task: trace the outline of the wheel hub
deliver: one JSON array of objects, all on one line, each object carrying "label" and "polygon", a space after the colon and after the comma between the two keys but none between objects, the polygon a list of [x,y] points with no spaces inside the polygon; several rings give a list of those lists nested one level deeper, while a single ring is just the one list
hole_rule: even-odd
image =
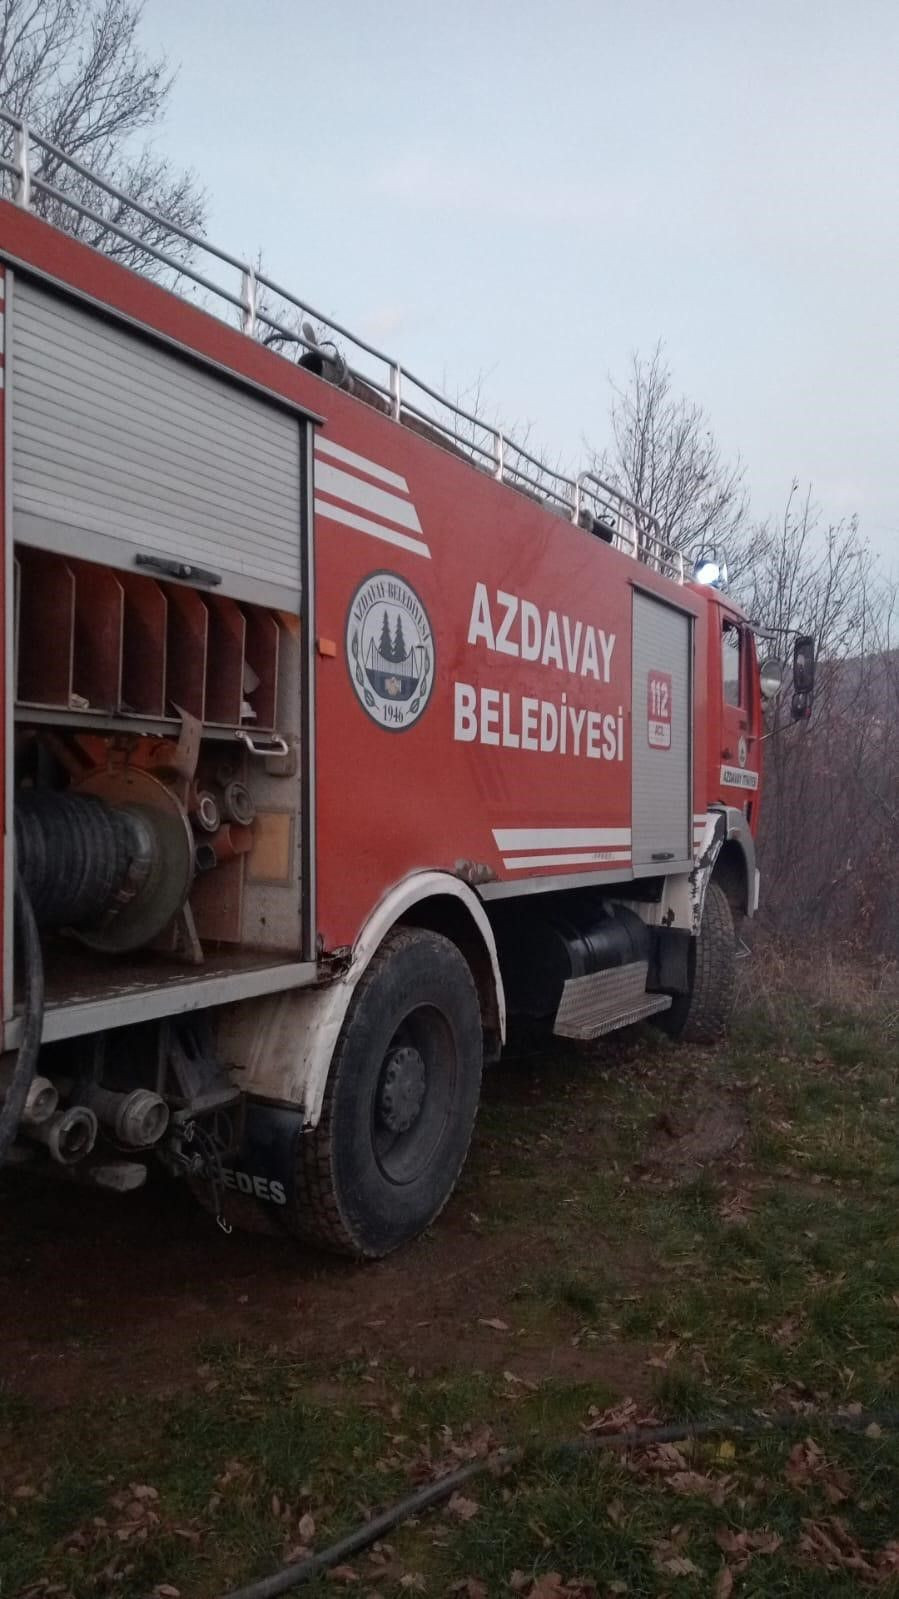
[{"label": "wheel hub", "polygon": [[426,1073],[424,1061],[418,1050],[411,1046],[405,1046],[396,1049],[388,1056],[382,1072],[378,1100],[378,1117],[382,1125],[396,1135],[408,1131],[419,1117],[425,1097],[426,1085]]}]

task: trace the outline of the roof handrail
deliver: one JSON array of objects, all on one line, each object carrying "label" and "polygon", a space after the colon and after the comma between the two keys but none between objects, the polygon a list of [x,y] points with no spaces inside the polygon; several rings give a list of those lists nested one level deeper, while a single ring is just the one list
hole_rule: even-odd
[{"label": "roof handrail", "polygon": [[[171,272],[176,293],[183,278],[238,313],[240,329],[257,340],[262,325],[275,337],[311,353],[319,344],[308,337],[306,321],[290,327],[265,301],[273,296],[291,308],[291,313],[326,328],[328,338],[339,338],[352,347],[354,359],[345,369],[357,394],[387,411],[397,421],[427,431],[428,435],[509,487],[539,500],[580,527],[588,524],[624,552],[678,582],[684,581],[683,556],[665,540],[657,518],[589,469],[572,477],[551,467],[498,428],[408,371],[399,361],[308,304],[252,265],[142,203],[38,133],[24,118],[0,106],[0,173],[12,177],[12,201],[32,212],[41,196],[82,218],[129,246],[139,264],[143,255]],[[60,187],[61,170],[46,173],[49,166],[72,172],[116,201],[189,247],[187,259],[141,238],[122,223]],[[237,287],[218,282],[190,259],[198,252],[238,274]],[[11,153],[3,145],[3,128],[12,132]],[[365,370],[358,364],[364,356],[377,370]],[[446,419],[434,414],[435,405],[447,414]]]}]

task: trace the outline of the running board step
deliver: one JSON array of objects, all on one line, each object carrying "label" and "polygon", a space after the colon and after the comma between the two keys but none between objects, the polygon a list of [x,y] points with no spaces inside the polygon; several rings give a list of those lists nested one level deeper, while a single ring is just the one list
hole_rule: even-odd
[{"label": "running board step", "polygon": [[669,1008],[672,1002],[670,995],[646,993],[648,962],[642,961],[604,970],[582,977],[570,979],[565,983],[553,1030],[556,1035],[582,1040],[592,1040]]}]

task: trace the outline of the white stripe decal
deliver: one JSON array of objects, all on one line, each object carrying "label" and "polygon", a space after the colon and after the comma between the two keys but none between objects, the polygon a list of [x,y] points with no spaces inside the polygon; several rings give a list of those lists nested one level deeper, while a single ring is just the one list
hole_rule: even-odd
[{"label": "white stripe decal", "polygon": [[419,534],[423,531],[413,504],[341,470],[327,465],[318,465],[315,475],[315,487],[319,490],[407,528]]},{"label": "white stripe decal", "polygon": [[586,864],[629,864],[631,859],[630,850],[609,850],[603,851],[540,854],[536,855],[504,857],[503,862],[504,867],[509,870],[517,870],[547,866],[568,866]]},{"label": "white stripe decal", "polygon": [[495,829],[493,835],[499,851],[509,851],[540,848],[572,848],[596,845],[629,845],[631,840],[631,828],[586,829],[582,828],[547,828],[543,829]]},{"label": "white stripe decal", "polygon": [[325,501],[317,499],[313,503],[316,514],[387,543],[424,557],[430,559],[432,554],[426,543],[357,515],[351,511]]},{"label": "white stripe decal", "polygon": [[317,454],[329,456],[361,471],[408,494],[408,485],[405,478],[374,462],[316,433],[314,445]]}]

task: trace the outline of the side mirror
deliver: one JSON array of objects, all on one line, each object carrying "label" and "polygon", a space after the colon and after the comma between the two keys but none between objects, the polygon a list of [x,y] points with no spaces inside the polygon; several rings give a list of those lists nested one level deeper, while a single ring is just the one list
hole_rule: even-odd
[{"label": "side mirror", "polygon": [[793,670],[794,688],[796,695],[807,696],[810,703],[815,681],[815,640],[810,636],[798,636],[795,642],[793,656]]},{"label": "side mirror", "polygon": [[812,695],[810,691],[795,691],[792,697],[791,706],[792,721],[809,721],[812,711]]}]

